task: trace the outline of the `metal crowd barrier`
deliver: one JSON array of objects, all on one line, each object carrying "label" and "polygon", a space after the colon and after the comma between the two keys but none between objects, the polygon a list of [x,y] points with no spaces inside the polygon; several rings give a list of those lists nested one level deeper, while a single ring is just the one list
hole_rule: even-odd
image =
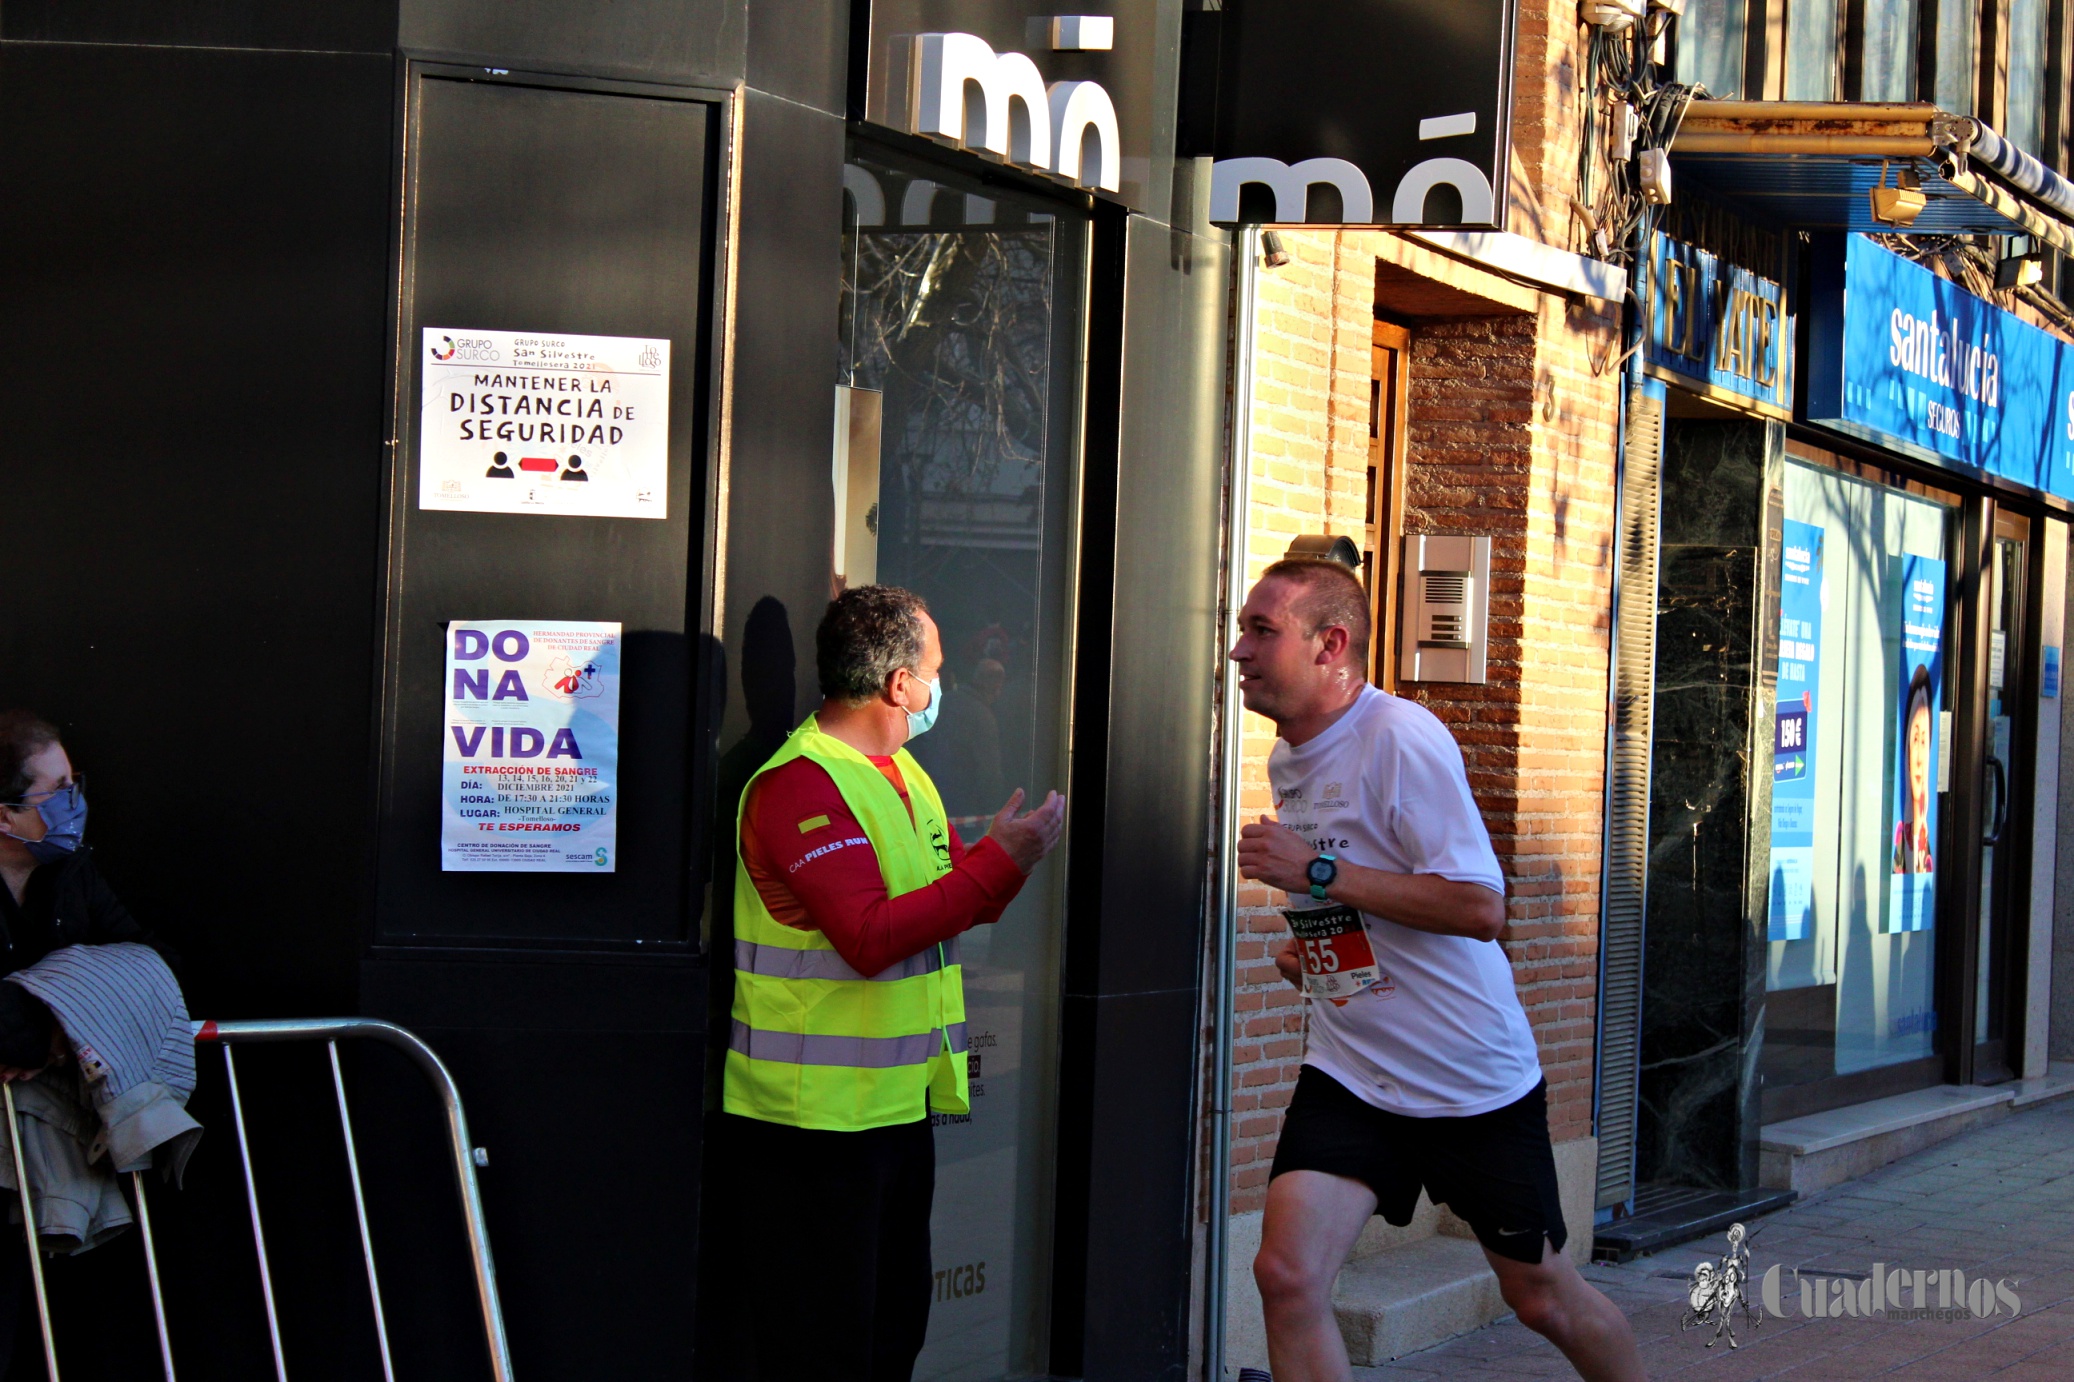
[{"label": "metal crowd barrier", "polygon": [[[488,1161],[485,1151],[472,1145],[459,1093],[445,1065],[425,1042],[405,1028],[374,1018],[206,1021],[193,1024],[196,1043],[216,1043],[222,1049],[245,1184],[277,1382],[287,1382],[287,1372],[233,1049],[238,1044],[324,1040],[328,1051],[384,1378],[395,1381],[353,1130],[338,1053],[339,1039],[368,1037],[391,1045],[410,1057],[436,1089],[444,1105],[454,1174],[463,1210],[492,1375],[496,1382],[512,1382],[512,1370],[476,1173]],[[22,1152],[12,1085],[1,1084],[50,1382],[60,1382],[57,1358],[35,1224],[33,1197]],[[143,1172],[132,1172],[132,1182],[166,1382],[176,1380]]]}]

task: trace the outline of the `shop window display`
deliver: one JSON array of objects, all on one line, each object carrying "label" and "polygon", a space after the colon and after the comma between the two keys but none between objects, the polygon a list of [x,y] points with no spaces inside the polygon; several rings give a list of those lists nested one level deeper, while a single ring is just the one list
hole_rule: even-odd
[{"label": "shop window display", "polygon": [[1786,470],[1773,792],[1768,988],[1773,995],[1765,1055],[1767,1085],[1800,1084],[1930,1056],[1935,1052],[1934,960],[1940,811],[1948,786],[1947,535],[1951,510],[1939,502],[1821,468],[1790,462]]}]

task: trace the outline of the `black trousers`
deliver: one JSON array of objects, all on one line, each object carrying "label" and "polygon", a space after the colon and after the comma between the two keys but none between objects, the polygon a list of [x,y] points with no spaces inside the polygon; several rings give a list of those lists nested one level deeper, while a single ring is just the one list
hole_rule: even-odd
[{"label": "black trousers", "polygon": [[807,1130],[722,1113],[729,1181],[716,1188],[725,1197],[733,1250],[725,1255],[743,1271],[732,1291],[742,1329],[737,1356],[753,1357],[753,1382],[909,1382],[926,1334],[933,1285],[929,1236],[935,1167],[932,1129],[927,1120],[857,1132]]}]

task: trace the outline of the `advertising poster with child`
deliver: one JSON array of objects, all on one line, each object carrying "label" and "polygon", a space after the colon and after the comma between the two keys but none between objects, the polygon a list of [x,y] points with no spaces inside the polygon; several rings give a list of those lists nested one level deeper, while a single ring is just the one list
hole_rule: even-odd
[{"label": "advertising poster with child", "polygon": [[621,625],[613,621],[455,620],[447,628],[441,853],[443,871],[608,873],[615,869]]},{"label": "advertising poster with child", "polygon": [[1885,931],[1890,934],[1931,929],[1934,920],[1937,805],[1936,771],[1942,690],[1941,650],[1946,570],[1944,561],[1916,555],[1895,559],[1900,581],[1890,645],[1898,643],[1898,680],[1894,706],[1893,834]]}]

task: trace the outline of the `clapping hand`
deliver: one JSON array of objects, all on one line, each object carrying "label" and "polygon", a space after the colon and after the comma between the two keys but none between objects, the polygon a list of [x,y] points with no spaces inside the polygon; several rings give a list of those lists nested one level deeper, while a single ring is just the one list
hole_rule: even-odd
[{"label": "clapping hand", "polygon": [[1019,787],[994,817],[987,833],[1010,857],[1026,876],[1056,845],[1062,832],[1065,806],[1065,798],[1055,791],[1048,793],[1042,805],[1018,817],[1016,813],[1026,795]]}]

